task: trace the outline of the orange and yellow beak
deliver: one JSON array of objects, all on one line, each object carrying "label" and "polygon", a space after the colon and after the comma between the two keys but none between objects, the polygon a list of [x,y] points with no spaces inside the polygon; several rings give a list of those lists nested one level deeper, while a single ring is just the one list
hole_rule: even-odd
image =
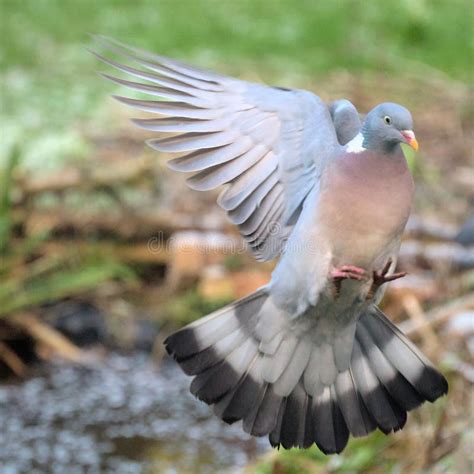
[{"label": "orange and yellow beak", "polygon": [[405,140],[407,144],[411,146],[415,151],[418,151],[419,147],[419,145],[414,133],[412,130],[402,130],[401,133]]}]

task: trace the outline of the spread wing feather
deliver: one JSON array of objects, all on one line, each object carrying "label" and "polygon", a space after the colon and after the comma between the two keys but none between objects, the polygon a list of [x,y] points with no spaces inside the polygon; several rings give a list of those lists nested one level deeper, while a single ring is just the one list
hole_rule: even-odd
[{"label": "spread wing feather", "polygon": [[[194,173],[186,182],[195,190],[209,190],[226,185],[217,202],[228,214],[230,220],[238,226],[257,259],[266,260],[276,257],[280,253],[301,209],[301,204],[319,179],[324,163],[338,145],[336,134],[328,108],[315,94],[301,90],[285,90],[235,79],[192,67],[183,63],[123,45],[103,37],[97,37],[97,42],[111,54],[119,56],[119,61],[94,53],[103,62],[126,75],[126,79],[103,73],[105,78],[135,91],[158,97],[157,101],[122,97],[115,97],[121,102],[131,107],[162,116],[158,118],[133,119],[134,125],[159,134],[147,142],[151,147],[161,152],[182,154],[168,163],[176,171]],[[121,64],[124,59],[133,65]]]}]

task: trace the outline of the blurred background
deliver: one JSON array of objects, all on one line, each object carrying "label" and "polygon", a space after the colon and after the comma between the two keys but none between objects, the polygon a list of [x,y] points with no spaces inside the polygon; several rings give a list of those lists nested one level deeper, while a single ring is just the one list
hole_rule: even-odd
[{"label": "blurred background", "polygon": [[[473,143],[474,11],[471,0],[402,0],[395,2],[256,0],[63,1],[59,0],[0,0],[1,33],[0,248],[0,461],[3,473],[99,473],[299,473],[472,472],[474,349],[474,222],[463,225],[472,214],[474,199]],[[317,450],[271,451],[266,439],[256,440],[212,417],[210,409],[187,393],[189,382],[163,353],[162,340],[172,331],[267,282],[273,264],[256,264],[247,253],[230,253],[228,244],[239,237],[214,203],[215,196],[186,189],[183,178],[166,170],[165,158],[147,148],[142,141],[148,136],[129,125],[130,112],[109,98],[122,90],[98,77],[97,71],[107,69],[85,50],[93,43],[87,33],[104,34],[139,47],[248,80],[312,90],[327,101],[347,97],[364,113],[381,101],[397,101],[411,109],[421,150],[416,156],[407,149],[407,157],[417,184],[416,201],[401,251],[399,267],[410,275],[392,284],[382,306],[444,371],[450,382],[449,396],[411,414],[405,430],[387,437],[378,432],[363,440],[351,440],[344,454],[327,458]]]}]

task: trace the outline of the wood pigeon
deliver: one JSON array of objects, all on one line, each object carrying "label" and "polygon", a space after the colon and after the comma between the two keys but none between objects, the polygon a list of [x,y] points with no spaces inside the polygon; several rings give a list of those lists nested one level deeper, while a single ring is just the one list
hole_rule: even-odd
[{"label": "wood pigeon", "polygon": [[165,342],[166,348],[187,375],[192,376],[191,393],[213,407],[215,414],[229,424],[243,419],[243,430],[255,436],[268,436],[272,446],[307,448],[314,443],[326,454],[342,452],[350,436],[365,436],[377,428],[386,434],[403,428],[409,411],[448,392],[447,382],[434,366],[378,308],[387,282],[405,275],[394,271],[401,238],[412,204],[414,185],[400,146],[404,142],[418,150],[409,110],[394,103],[382,103],[369,112],[362,122],[356,108],[346,99],[327,105],[316,95],[304,90],[276,88],[231,78],[98,37],[100,46],[134,65],[125,65],[98,54],[99,59],[131,77],[132,81],[104,74],[106,78],[134,90],[156,97],[155,101],[116,96],[123,104],[159,116],[132,120],[139,127],[160,134],[146,143],[160,152],[180,154],[168,163],[173,170],[192,174],[186,181],[192,189],[203,191],[223,186],[218,202],[241,233],[257,260],[280,258],[269,283],[257,291],[175,332]]}]

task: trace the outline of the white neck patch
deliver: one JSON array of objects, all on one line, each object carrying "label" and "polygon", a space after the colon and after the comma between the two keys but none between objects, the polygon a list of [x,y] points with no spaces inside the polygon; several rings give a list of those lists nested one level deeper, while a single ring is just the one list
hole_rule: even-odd
[{"label": "white neck patch", "polygon": [[366,150],[367,149],[363,147],[363,137],[362,133],[359,132],[351,141],[346,144],[345,149],[346,147],[346,152],[351,153],[360,153]]}]

